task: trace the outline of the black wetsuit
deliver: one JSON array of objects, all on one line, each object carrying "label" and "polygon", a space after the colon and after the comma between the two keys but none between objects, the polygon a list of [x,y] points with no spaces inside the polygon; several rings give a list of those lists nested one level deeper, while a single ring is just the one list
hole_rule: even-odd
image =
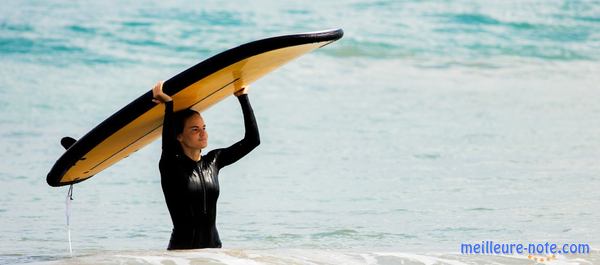
[{"label": "black wetsuit", "polygon": [[176,138],[173,120],[173,102],[166,103],[162,140],[162,153],[159,165],[161,176],[161,183],[168,209],[174,226],[168,249],[221,248],[221,242],[215,225],[216,215],[216,205],[219,194],[218,174],[220,169],[237,161],[259,145],[259,133],[253,112],[247,96],[245,94],[238,97],[243,112],[245,129],[245,136],[242,140],[227,148],[213,150],[202,156],[198,162],[194,161],[184,154],[180,145]]}]

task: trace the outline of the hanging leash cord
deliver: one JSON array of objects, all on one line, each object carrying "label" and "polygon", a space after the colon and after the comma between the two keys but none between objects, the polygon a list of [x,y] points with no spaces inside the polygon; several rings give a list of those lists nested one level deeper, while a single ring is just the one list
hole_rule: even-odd
[{"label": "hanging leash cord", "polygon": [[68,191],[65,202],[66,202],[66,219],[67,229],[69,248],[69,252],[71,257],[73,256],[72,251],[71,237],[70,228],[71,202],[73,200],[72,196],[73,192],[73,185],[71,184]]}]

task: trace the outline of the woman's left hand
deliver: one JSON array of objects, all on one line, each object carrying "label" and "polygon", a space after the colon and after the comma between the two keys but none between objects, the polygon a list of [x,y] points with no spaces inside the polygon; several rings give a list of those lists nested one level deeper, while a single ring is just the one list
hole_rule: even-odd
[{"label": "woman's left hand", "polygon": [[172,101],[172,98],[163,92],[162,88],[163,84],[163,81],[159,81],[153,88],[152,90],[153,94],[153,99],[152,101],[158,104],[167,102]]}]

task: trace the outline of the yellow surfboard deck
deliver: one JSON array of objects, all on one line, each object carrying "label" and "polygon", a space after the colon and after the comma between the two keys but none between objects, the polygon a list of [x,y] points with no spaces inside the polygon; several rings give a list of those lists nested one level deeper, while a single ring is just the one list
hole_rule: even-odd
[{"label": "yellow surfboard deck", "polygon": [[[163,91],[174,98],[174,111],[191,108],[201,112],[281,66],[302,55],[335,41],[344,35],[341,29],[281,36],[251,42],[226,51],[208,59],[164,82]],[[80,182],[91,177],[154,141],[161,135],[164,112],[164,104],[156,104],[151,101],[153,94],[149,91],[110,117],[70,146],[53,167],[47,177],[48,184],[52,186],[61,186]]]}]

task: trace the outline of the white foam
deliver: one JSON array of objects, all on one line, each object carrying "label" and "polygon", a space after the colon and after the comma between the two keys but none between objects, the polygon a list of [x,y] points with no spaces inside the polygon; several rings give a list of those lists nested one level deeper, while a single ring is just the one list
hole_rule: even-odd
[{"label": "white foam", "polygon": [[176,264],[177,265],[190,265],[191,261],[185,258],[172,257],[158,256],[142,256],[122,255],[115,255],[115,257],[131,259],[133,259],[140,262],[153,264],[160,265],[164,265],[163,261],[170,261]]},{"label": "white foam", "polygon": [[369,254],[360,254],[361,257],[365,260],[365,264],[369,265],[373,265],[377,264],[377,260],[376,259],[373,255]]},{"label": "white foam", "polygon": [[[429,253],[379,252],[352,250],[304,249],[265,249],[261,250],[245,249],[201,249],[199,250],[130,252],[112,253],[99,253],[95,255],[89,255],[49,262],[35,263],[39,264],[92,264],[96,265],[103,264],[143,264],[160,265],[167,264],[182,265],[205,264],[241,265],[284,264],[315,265],[336,265],[340,264],[351,265],[417,264],[430,265],[502,264],[521,264],[534,261],[528,259],[527,255],[463,255],[455,253]],[[542,263],[550,265],[585,265],[594,264],[597,252],[593,252],[588,256],[573,256],[557,255],[555,259]]]},{"label": "white foam", "polygon": [[459,265],[466,265],[466,263],[463,263],[459,261],[453,260],[443,259],[431,256],[426,256],[422,255],[405,253],[383,252],[379,252],[377,253],[373,253],[382,256],[392,256],[401,258],[405,258],[410,260],[414,260],[420,262],[421,262],[425,265],[432,265],[442,263],[442,264]]}]

